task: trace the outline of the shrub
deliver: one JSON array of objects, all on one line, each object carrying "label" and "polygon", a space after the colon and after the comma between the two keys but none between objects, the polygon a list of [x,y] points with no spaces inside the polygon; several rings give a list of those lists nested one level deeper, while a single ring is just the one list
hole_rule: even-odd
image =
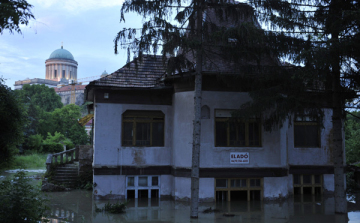
[{"label": "shrub", "polygon": [[14,175],[13,179],[4,180],[0,184],[0,218],[2,223],[25,222],[33,223],[41,221],[45,214],[45,211],[49,209],[46,203],[49,201],[41,196],[40,189],[35,187],[30,184],[29,179],[25,177],[25,174],[22,170]]},{"label": "shrub", "polygon": [[43,139],[41,135],[39,134],[35,134],[37,135],[33,135],[29,136],[28,141],[28,146],[30,150],[41,151],[42,149],[42,141]]},{"label": "shrub", "polygon": [[74,144],[62,134],[58,132],[55,132],[53,137],[49,132],[47,137],[44,141],[43,139],[43,152],[57,153],[63,151],[63,145],[65,145],[67,150],[70,149],[74,148]]},{"label": "shrub", "polygon": [[121,203],[118,202],[114,204],[112,204],[109,202],[102,208],[98,208],[95,203],[95,212],[104,212],[102,211],[108,212],[114,214],[124,213],[126,208],[127,202]]}]

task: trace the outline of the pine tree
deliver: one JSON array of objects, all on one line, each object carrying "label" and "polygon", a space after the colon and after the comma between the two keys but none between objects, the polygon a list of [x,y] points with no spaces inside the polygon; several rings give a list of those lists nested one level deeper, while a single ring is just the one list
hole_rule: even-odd
[{"label": "pine tree", "polygon": [[[344,171],[344,145],[342,136],[343,128],[344,110],[346,106],[345,101],[355,96],[351,93],[359,87],[359,58],[360,43],[359,35],[360,13],[358,1],[324,0],[315,1],[311,0],[296,0],[292,1],[282,0],[269,0],[257,1],[249,1],[257,10],[257,14],[263,23],[269,27],[267,34],[272,45],[287,62],[301,66],[301,70],[308,75],[303,75],[303,80],[299,83],[305,83],[305,88],[314,92],[322,92],[328,105],[333,111],[332,119],[333,125],[333,152],[335,183],[335,212],[340,213],[346,213],[346,205]],[[293,106],[286,102],[284,108],[285,114],[289,111],[294,111],[295,107],[303,111],[305,103],[299,103],[299,106]],[[277,109],[269,123],[280,122],[286,117],[279,114]],[[262,100],[266,100],[266,96],[262,92],[253,93],[254,105],[258,104],[260,96],[265,96]],[[288,91],[287,97],[294,97],[297,91]],[[309,108],[317,108],[307,103]],[[300,86],[294,83],[290,86]]]},{"label": "pine tree", "polygon": [[230,74],[238,73],[247,74],[249,69],[243,69],[249,65],[257,67],[264,64],[271,65],[277,64],[276,53],[270,53],[265,41],[265,36],[255,18],[252,8],[245,4],[232,1],[216,0],[207,1],[203,0],[177,1],[171,0],[126,0],[121,9],[121,21],[125,21],[125,12],[135,12],[141,15],[146,20],[141,28],[129,28],[121,30],[115,38],[115,54],[120,46],[128,50],[128,62],[133,54],[141,60],[144,53],[155,54],[161,49],[162,58],[167,70],[167,75],[176,75],[191,74],[195,76],[194,105],[194,114],[192,160],[191,185],[191,218],[198,218],[200,144],[201,122],[200,118],[201,110],[201,100],[202,78],[203,73]]}]

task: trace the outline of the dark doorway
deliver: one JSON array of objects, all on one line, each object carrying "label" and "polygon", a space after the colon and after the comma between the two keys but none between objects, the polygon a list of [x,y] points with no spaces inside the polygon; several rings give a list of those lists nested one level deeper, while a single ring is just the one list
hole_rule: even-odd
[{"label": "dark doorway", "polygon": [[230,194],[230,200],[233,201],[246,201],[248,200],[247,195],[247,191],[231,191]]},{"label": "dark doorway", "polygon": [[216,191],[216,201],[227,201],[227,193],[229,192],[225,191]]},{"label": "dark doorway", "polygon": [[135,199],[135,190],[127,190],[127,199]]}]

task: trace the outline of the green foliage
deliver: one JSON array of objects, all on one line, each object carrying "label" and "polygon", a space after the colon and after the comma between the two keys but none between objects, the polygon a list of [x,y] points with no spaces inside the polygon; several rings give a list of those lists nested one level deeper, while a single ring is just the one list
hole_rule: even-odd
[{"label": "green foliage", "polygon": [[103,211],[111,213],[116,214],[124,213],[127,205],[127,202],[121,203],[118,202],[114,204],[111,204],[109,201],[108,204],[107,202],[103,208],[98,208],[95,203],[95,212],[103,212]]},{"label": "green foliage", "polygon": [[41,151],[42,149],[42,143],[43,137],[39,134],[35,134],[37,135],[33,135],[29,136],[28,141],[28,146],[30,150],[37,151]]},{"label": "green foliage", "polygon": [[22,89],[16,91],[19,96],[22,100],[24,104],[31,104],[39,107],[41,111],[51,112],[55,110],[57,108],[61,108],[64,106],[61,102],[61,98],[60,96],[56,94],[55,90],[44,85],[45,84],[39,85],[31,85],[25,84]]},{"label": "green foliage", "polygon": [[79,177],[77,181],[77,186],[79,189],[92,190],[93,188],[93,171],[88,171],[79,175]]},{"label": "green foliage", "polygon": [[38,153],[36,152],[32,152],[34,153],[23,155],[16,155],[9,165],[8,167],[7,165],[7,169],[39,169],[45,168],[45,164],[47,156],[47,154]]},{"label": "green foliage", "polygon": [[44,216],[46,211],[49,209],[46,205],[48,201],[43,198],[39,189],[31,185],[28,178],[26,178],[25,173],[22,171],[16,173],[13,179],[3,180],[5,181],[0,182],[0,216],[1,222],[5,223],[24,222],[36,223],[43,220],[42,219]]},{"label": "green foliage", "polygon": [[62,107],[61,98],[55,92],[53,88],[50,88],[44,85],[29,85],[25,84],[22,89],[15,91],[16,95],[22,103],[23,112],[23,116],[26,117],[26,121],[24,124],[24,130],[23,134],[25,138],[24,142],[22,145],[22,150],[28,150],[35,149],[28,142],[34,139],[30,139],[31,135],[41,134],[44,139],[46,137],[48,132],[54,133],[54,125],[50,122],[52,121],[52,117],[51,113],[54,109]]},{"label": "green foliage", "polygon": [[57,131],[61,132],[65,137],[69,139],[76,145],[84,145],[88,143],[88,136],[86,132],[84,127],[79,125],[77,120],[81,118],[81,116],[80,107],[76,105],[72,104],[69,104],[60,109],[55,109],[55,110],[52,114],[53,116],[54,124],[56,127]]},{"label": "green foliage", "polygon": [[31,11],[32,5],[28,3],[24,0],[2,0],[0,6],[0,34],[2,34],[4,30],[8,29],[10,33],[16,32],[21,33],[20,25],[28,25],[30,19],[34,19],[35,18]]},{"label": "green foliage", "polygon": [[42,152],[58,153],[63,151],[63,145],[65,145],[67,150],[70,149],[74,148],[74,144],[62,134],[58,132],[55,132],[53,136],[49,132],[47,137],[45,140],[44,139],[42,144],[43,148]]},{"label": "green foliage", "polygon": [[23,139],[23,124],[25,120],[22,111],[22,107],[13,91],[3,83],[3,79],[0,78],[0,133],[0,167],[4,167],[18,151],[17,152],[16,146],[22,143]]},{"label": "green foliage", "polygon": [[346,163],[349,164],[355,163],[360,161],[360,140],[359,142],[360,136],[360,112],[352,112],[349,114],[347,114],[347,118],[345,122],[345,139],[346,159]]}]

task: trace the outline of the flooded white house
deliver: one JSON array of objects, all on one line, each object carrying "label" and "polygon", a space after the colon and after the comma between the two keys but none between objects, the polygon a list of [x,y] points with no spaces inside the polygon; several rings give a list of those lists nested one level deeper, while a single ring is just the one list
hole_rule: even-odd
[{"label": "flooded white house", "polygon": [[[94,124],[94,151],[93,162],[94,184],[93,194],[98,198],[173,198],[177,200],[189,200],[191,192],[191,171],[194,107],[194,76],[192,70],[180,75],[167,75],[161,56],[144,55],[141,61],[137,58],[118,70],[89,84],[85,91],[85,100],[93,102]],[[324,108],[323,123],[308,116],[297,116],[293,114],[278,128],[272,131],[265,131],[261,116],[255,116],[251,120],[233,119],[232,112],[251,99],[245,88],[230,88],[218,77],[232,72],[232,64],[214,57],[221,66],[213,67],[204,62],[202,89],[200,167],[200,191],[199,197],[201,201],[228,200],[226,201],[279,199],[294,194],[315,194],[332,193],[334,189],[334,176],[331,141],[332,135],[331,109]],[[271,65],[279,64],[278,60],[268,56],[260,64]],[[241,7],[247,7],[242,4],[237,4]]]}]

